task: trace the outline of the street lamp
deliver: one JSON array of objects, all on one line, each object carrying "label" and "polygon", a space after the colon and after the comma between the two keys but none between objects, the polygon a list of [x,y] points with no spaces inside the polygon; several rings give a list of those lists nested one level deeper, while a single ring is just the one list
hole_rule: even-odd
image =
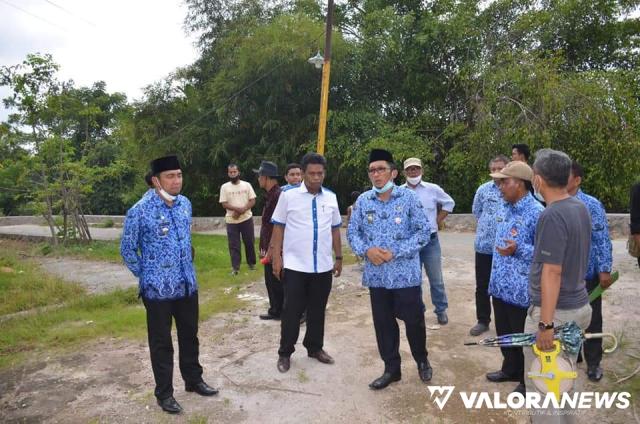
[{"label": "street lamp", "polygon": [[321,103],[320,108],[318,134],[317,152],[324,155],[324,150],[326,134],[326,129],[328,102],[328,94],[330,74],[331,48],[332,22],[334,4],[334,0],[328,0],[328,4],[325,35],[325,43],[324,58],[319,52],[307,61],[318,68],[322,67]]},{"label": "street lamp", "polygon": [[321,69],[324,63],[324,57],[321,55],[319,51],[318,51],[316,55],[308,59],[308,63],[314,65],[316,69]]}]

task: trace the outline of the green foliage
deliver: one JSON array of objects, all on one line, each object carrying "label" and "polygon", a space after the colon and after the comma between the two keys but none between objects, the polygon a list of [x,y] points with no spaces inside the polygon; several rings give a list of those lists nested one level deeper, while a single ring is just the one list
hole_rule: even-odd
[{"label": "green foliage", "polygon": [[[11,92],[2,102],[15,111],[0,128],[0,187],[3,187],[0,202],[4,214],[15,214],[25,211],[49,216],[59,213],[75,222],[80,220],[84,211],[96,213],[122,213],[126,210],[122,193],[133,181],[135,174],[125,158],[122,146],[115,130],[130,112],[125,96],[119,93],[108,94],[104,82],[97,82],[91,87],[75,88],[72,81],[61,82],[56,79],[57,66],[50,55],[28,55],[24,62],[15,66],[0,67],[0,86],[6,86]],[[81,223],[69,227],[65,217],[62,230],[63,237],[70,234],[74,239],[86,226]]]},{"label": "green foliage", "polygon": [[[499,0],[488,2],[473,0],[397,1],[383,0],[350,0],[336,5],[326,150],[329,166],[326,184],[337,192],[345,208],[351,191],[369,186],[365,168],[369,148],[388,147],[399,161],[413,155],[424,160],[426,178],[443,186],[457,201],[456,212],[468,212],[476,186],[487,179],[487,161],[498,153],[509,153],[512,143],[528,143],[533,150],[549,146],[564,150],[582,163],[586,171],[584,189],[602,200],[609,211],[626,211],[628,186],[640,173],[640,162],[634,158],[640,138],[638,116],[640,35],[639,0]],[[16,112],[0,129],[0,186],[13,188],[0,193],[0,207],[5,215],[42,208],[44,198],[30,187],[44,183],[43,164],[54,165],[38,157],[41,145],[61,143],[72,153],[63,155],[75,171],[85,170],[92,180],[79,201],[87,213],[122,214],[147,188],[142,179],[151,158],[177,152],[185,167],[183,192],[192,200],[195,215],[219,215],[223,212],[217,197],[229,162],[238,162],[246,180],[256,183],[250,171],[263,159],[274,160],[281,168],[316,147],[321,74],[305,61],[324,47],[325,2],[310,0],[187,0],[186,29],[199,37],[200,57],[191,65],[177,70],[164,80],[150,83],[142,100],[128,106],[123,94],[107,92],[104,82],[78,88],[56,79],[57,66],[48,55],[29,55],[21,65],[0,68],[0,85],[10,87],[11,95],[3,101]]]}]

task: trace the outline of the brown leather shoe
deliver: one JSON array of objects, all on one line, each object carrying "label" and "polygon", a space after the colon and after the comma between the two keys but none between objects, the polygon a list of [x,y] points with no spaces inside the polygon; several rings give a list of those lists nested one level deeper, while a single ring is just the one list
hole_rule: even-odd
[{"label": "brown leather shoe", "polygon": [[313,353],[309,352],[308,355],[309,357],[317,359],[320,362],[326,364],[334,364],[334,359],[328,354],[323,350],[319,350],[319,351]]},{"label": "brown leather shoe", "polygon": [[280,356],[278,360],[277,365],[278,370],[282,373],[286,373],[290,368],[290,358],[285,356]]}]

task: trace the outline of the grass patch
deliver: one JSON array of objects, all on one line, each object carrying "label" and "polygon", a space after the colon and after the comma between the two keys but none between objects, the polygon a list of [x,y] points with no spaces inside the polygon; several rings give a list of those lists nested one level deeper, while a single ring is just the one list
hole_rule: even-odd
[{"label": "grass patch", "polygon": [[[44,273],[30,257],[43,256],[67,256],[75,258],[120,263],[119,241],[95,241],[90,244],[73,244],[55,247],[44,243],[30,243],[18,241],[0,240],[0,315],[12,313],[50,305],[64,305],[46,311],[10,319],[1,323],[0,340],[0,368],[18,364],[34,353],[50,349],[69,349],[99,337],[142,338],[146,337],[146,321],[144,308],[137,296],[137,288],[116,291],[105,294],[89,296],[80,285],[69,283]],[[239,288],[248,282],[262,279],[263,270],[260,264],[251,272],[243,262],[239,276],[230,276],[231,269],[226,236],[194,234],[192,240],[196,252],[195,263],[199,286],[200,318],[205,320],[218,313],[236,310],[243,305],[243,301],[237,298]],[[357,262],[346,246],[343,251],[345,266]]]},{"label": "grass patch", "polygon": [[[34,353],[50,349],[67,349],[100,337],[144,338],[146,334],[146,321],[144,308],[137,296],[137,288],[118,290],[105,294],[88,296],[80,286],[68,283],[47,275],[33,262],[22,257],[18,252],[23,252],[26,256],[37,254],[44,246],[14,241],[8,242],[2,241],[0,252],[0,265],[23,273],[0,273],[0,294],[3,300],[1,307],[8,311],[16,310],[19,304],[22,310],[38,306],[65,303],[62,307],[10,319],[3,322],[0,334],[0,368],[18,364]],[[199,286],[200,308],[200,317],[203,321],[217,313],[235,310],[244,304],[236,296],[239,288],[248,282],[259,279],[262,274],[262,267],[252,272],[243,267],[240,274],[233,277],[229,275],[230,265],[226,236],[194,235],[193,243],[196,250],[196,269]],[[49,254],[115,262],[120,262],[119,241],[107,242],[95,242],[89,245],[55,247]],[[42,284],[50,288],[47,295],[39,294]],[[21,296],[29,300],[20,303],[13,299]],[[30,289],[24,290],[26,280]],[[3,248],[11,243],[11,248]],[[41,300],[35,302],[34,296]]]},{"label": "grass patch", "polygon": [[111,219],[109,218],[99,223],[94,225],[94,227],[99,228],[112,228],[115,226],[115,222]]},{"label": "grass patch", "polygon": [[303,369],[298,371],[297,380],[301,383],[305,383],[309,382],[310,379],[309,378]]},{"label": "grass patch", "polygon": [[0,244],[0,316],[54,304],[59,304],[76,297],[82,295],[86,292],[80,285],[67,283],[55,277],[42,273],[38,265],[21,257],[26,253],[19,249],[21,243],[2,240]]},{"label": "grass patch", "polygon": [[122,263],[120,251],[119,241],[94,241],[89,244],[75,243],[70,243],[66,245],[62,245],[54,246],[47,243],[40,243],[34,244],[30,250],[30,254],[36,256],[66,256],[80,259],[93,260],[117,263]]}]

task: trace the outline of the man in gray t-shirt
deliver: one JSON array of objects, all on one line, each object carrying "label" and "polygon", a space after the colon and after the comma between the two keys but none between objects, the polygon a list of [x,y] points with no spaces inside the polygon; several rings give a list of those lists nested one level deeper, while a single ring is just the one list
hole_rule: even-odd
[{"label": "man in gray t-shirt", "polygon": [[529,292],[532,306],[541,306],[541,278],[544,264],[561,265],[561,275],[560,288],[556,308],[566,310],[577,309],[589,303],[584,278],[587,270],[590,245],[591,223],[589,213],[583,203],[572,197],[552,202],[541,214],[536,227],[536,236],[534,250],[534,254],[529,276]]},{"label": "man in gray t-shirt", "polygon": [[[566,187],[571,168],[571,160],[565,153],[549,149],[543,149],[536,153],[536,159],[533,166],[534,174],[533,185],[535,192],[543,197],[547,207],[540,216],[537,224],[533,260],[529,275],[529,290],[531,302],[525,323],[525,332],[536,332],[536,347],[543,352],[554,348],[554,327],[573,320],[584,330],[589,325],[591,318],[591,311],[584,279],[587,269],[590,246],[591,222],[589,213],[583,203],[569,195]],[[566,409],[561,413],[550,408],[546,410],[538,410],[531,418],[534,423],[554,423],[573,422],[573,415]],[[525,373],[531,369],[535,356],[532,349],[525,349]],[[537,392],[543,397],[547,394],[537,391],[532,378],[524,378],[527,392]],[[575,367],[577,354],[571,355],[564,351],[560,354]]]}]

